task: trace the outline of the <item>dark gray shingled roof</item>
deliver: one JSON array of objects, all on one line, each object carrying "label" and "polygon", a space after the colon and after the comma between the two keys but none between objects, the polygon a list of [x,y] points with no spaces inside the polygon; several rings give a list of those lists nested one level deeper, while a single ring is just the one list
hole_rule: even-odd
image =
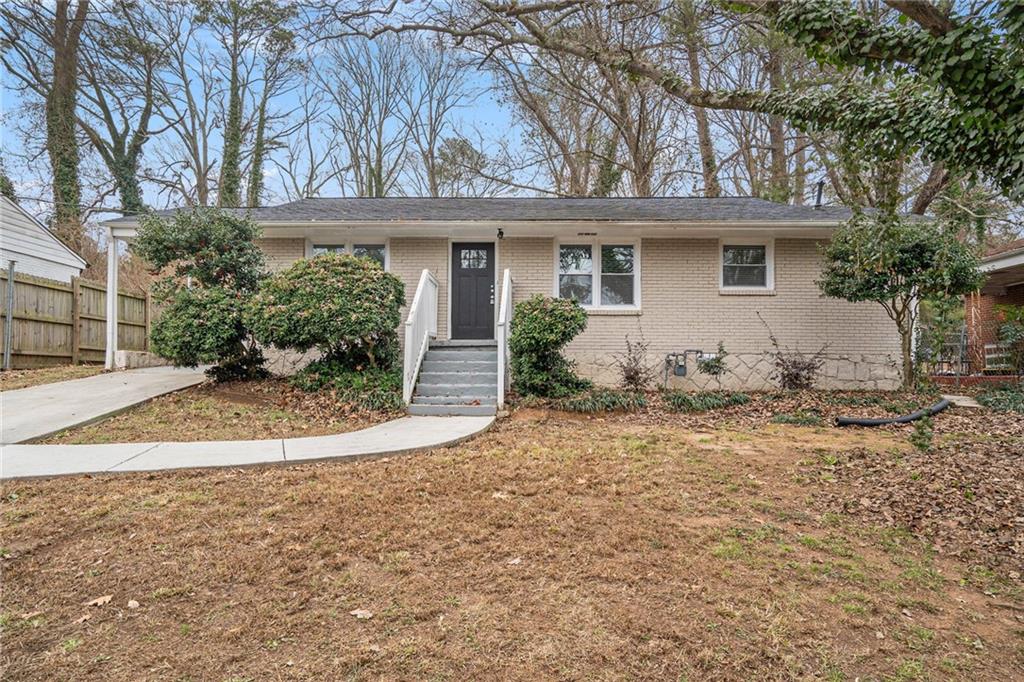
[{"label": "dark gray shingled roof", "polygon": [[[850,211],[842,207],[821,207],[788,205],[755,198],[660,197],[656,198],[308,198],[277,206],[234,210],[247,212],[259,223],[281,222],[296,223],[319,222],[458,222],[469,221],[546,222],[569,221],[686,222],[771,222],[842,221],[850,216]],[[135,225],[135,218],[126,217],[107,222],[110,225]],[[173,210],[158,213],[172,214]]]}]

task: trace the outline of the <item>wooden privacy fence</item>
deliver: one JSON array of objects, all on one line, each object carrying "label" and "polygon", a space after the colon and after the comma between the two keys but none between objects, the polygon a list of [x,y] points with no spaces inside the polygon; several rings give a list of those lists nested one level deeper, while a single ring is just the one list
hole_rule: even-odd
[{"label": "wooden privacy fence", "polygon": [[[105,358],[106,336],[106,287],[102,284],[75,278],[68,284],[27,275],[15,274],[11,353],[11,368],[27,368],[53,365],[103,362]],[[150,294],[141,295],[118,292],[118,350],[149,350],[149,334],[153,311]],[[0,337],[0,353],[7,337],[6,318],[8,275],[5,270],[0,276],[0,323],[3,327]]]}]

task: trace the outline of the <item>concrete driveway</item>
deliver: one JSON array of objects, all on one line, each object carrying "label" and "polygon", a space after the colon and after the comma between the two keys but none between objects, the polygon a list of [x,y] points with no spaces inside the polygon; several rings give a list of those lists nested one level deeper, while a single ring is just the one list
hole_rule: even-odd
[{"label": "concrete driveway", "polygon": [[202,369],[155,367],[107,373],[85,378],[10,391],[0,392],[0,445],[19,443],[39,439],[65,429],[98,420],[155,397],[201,383],[206,378]]}]

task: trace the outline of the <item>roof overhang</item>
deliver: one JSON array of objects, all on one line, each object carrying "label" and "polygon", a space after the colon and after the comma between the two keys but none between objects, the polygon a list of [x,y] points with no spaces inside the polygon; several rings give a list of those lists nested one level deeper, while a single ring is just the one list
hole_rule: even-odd
[{"label": "roof overhang", "polygon": [[999,294],[1005,293],[1008,287],[1024,284],[1024,248],[985,258],[980,268],[988,276],[982,289],[982,293]]},{"label": "roof overhang", "polygon": [[[627,235],[649,237],[713,237],[733,235],[754,235],[803,238],[828,238],[839,225],[838,221],[820,221],[674,222],[598,221],[459,221],[433,222],[429,221],[347,222],[310,221],[298,222],[258,222],[265,238],[307,238],[311,239],[368,235],[391,237],[493,238],[500,229],[505,237],[554,237],[563,238],[576,236]],[[106,224],[117,238],[131,239],[136,235],[137,226],[111,222]]]}]

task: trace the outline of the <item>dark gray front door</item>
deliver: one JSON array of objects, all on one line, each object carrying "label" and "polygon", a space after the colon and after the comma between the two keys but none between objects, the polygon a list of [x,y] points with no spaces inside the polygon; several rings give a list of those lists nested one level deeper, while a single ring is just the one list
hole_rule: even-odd
[{"label": "dark gray front door", "polygon": [[495,248],[493,243],[452,243],[451,339],[494,339],[495,268],[494,258]]}]

